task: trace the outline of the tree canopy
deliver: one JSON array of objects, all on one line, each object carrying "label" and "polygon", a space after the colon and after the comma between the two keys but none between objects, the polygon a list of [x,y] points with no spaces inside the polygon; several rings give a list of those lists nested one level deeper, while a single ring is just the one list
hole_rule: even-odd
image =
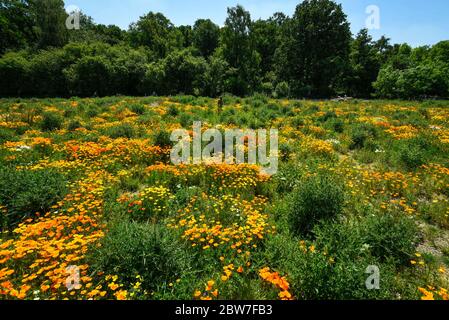
[{"label": "tree canopy", "polygon": [[163,13],[149,12],[142,16],[126,30],[113,25],[98,24],[90,17],[80,12],[80,29],[68,30],[66,26],[67,14],[62,0],[0,0],[0,96],[61,96],[78,95],[85,96],[122,94],[137,95],[159,94],[164,95],[181,93],[216,96],[227,92],[239,96],[261,93],[278,97],[309,98],[328,98],[343,94],[363,98],[383,97],[388,98],[417,99],[428,97],[449,97],[449,41],[443,41],[435,45],[413,48],[407,44],[391,44],[386,35],[375,41],[365,28],[352,36],[349,23],[341,5],[331,0],[302,0],[291,17],[279,12],[267,19],[252,20],[250,13],[241,6],[229,7],[223,28],[208,19],[199,19],[192,25],[175,26]]}]

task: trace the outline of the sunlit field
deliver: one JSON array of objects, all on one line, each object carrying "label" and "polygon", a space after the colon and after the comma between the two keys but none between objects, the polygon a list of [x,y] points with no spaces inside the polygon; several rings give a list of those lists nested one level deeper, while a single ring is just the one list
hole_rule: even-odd
[{"label": "sunlit field", "polygon": [[[412,102],[384,101],[320,101],[276,100],[261,96],[246,98],[224,97],[224,107],[220,109],[215,99],[181,96],[168,98],[141,98],[123,97],[80,99],[0,99],[0,299],[220,300],[243,299],[263,300],[368,299],[424,299],[449,300],[449,246],[449,101]],[[273,177],[262,173],[259,166],[247,164],[220,164],[174,165],[170,162],[171,131],[181,128],[192,130],[193,121],[202,121],[203,129],[258,128],[279,130],[279,170]],[[379,286],[369,287],[370,270],[378,270]]]}]

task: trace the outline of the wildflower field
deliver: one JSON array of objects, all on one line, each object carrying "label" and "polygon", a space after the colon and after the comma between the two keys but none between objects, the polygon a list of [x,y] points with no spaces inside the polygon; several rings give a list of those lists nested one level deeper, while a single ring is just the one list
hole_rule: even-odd
[{"label": "wildflower field", "polygon": [[[146,98],[119,97],[80,99],[0,99],[0,299],[189,300],[274,300],[334,299],[449,300],[449,103],[444,101],[414,102],[386,101],[316,101],[276,100],[261,96],[246,98],[224,97],[224,107],[219,109],[215,99],[179,96],[167,98],[150,97]],[[174,165],[170,162],[171,132],[180,128],[191,129],[194,121],[201,121],[204,128],[279,129],[279,171],[273,176],[264,175],[257,165],[218,164]],[[379,286],[369,287],[370,267],[378,270]]]}]

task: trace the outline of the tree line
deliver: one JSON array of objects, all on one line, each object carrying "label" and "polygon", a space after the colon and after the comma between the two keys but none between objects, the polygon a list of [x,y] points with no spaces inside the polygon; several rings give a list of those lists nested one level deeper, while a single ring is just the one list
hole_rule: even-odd
[{"label": "tree line", "polygon": [[306,0],[300,3],[291,17],[278,12],[268,19],[252,20],[249,12],[239,5],[229,8],[224,26],[220,27],[208,19],[198,19],[193,26],[175,26],[164,14],[151,12],[141,17],[125,31],[116,26],[96,24],[91,17],[80,12],[80,30],[68,30],[66,24],[67,14],[62,0],[0,0],[0,96],[58,96],[161,95],[189,94],[215,97],[227,93],[241,96],[262,93],[275,97],[312,98],[326,98],[342,95],[364,98],[389,98],[412,99],[449,96],[449,40],[434,45],[413,48],[407,44],[393,44],[384,36],[375,42],[365,28],[353,37],[347,18],[340,5],[330,0]]}]

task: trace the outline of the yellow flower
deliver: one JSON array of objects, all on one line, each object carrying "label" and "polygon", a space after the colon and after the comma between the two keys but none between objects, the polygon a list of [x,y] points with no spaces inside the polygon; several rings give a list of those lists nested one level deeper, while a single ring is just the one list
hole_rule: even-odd
[{"label": "yellow flower", "polygon": [[196,292],[195,290],[194,297],[196,298],[200,297],[202,293],[201,292],[197,290]]},{"label": "yellow flower", "polygon": [[117,300],[126,300],[127,298],[128,292],[126,290],[123,290],[119,291],[114,294]]},{"label": "yellow flower", "polygon": [[114,291],[118,289],[119,287],[119,285],[114,283],[112,283],[108,285],[111,290]]},{"label": "yellow flower", "polygon": [[206,291],[208,291],[212,290],[213,287],[215,283],[215,281],[211,280],[207,282]]}]

